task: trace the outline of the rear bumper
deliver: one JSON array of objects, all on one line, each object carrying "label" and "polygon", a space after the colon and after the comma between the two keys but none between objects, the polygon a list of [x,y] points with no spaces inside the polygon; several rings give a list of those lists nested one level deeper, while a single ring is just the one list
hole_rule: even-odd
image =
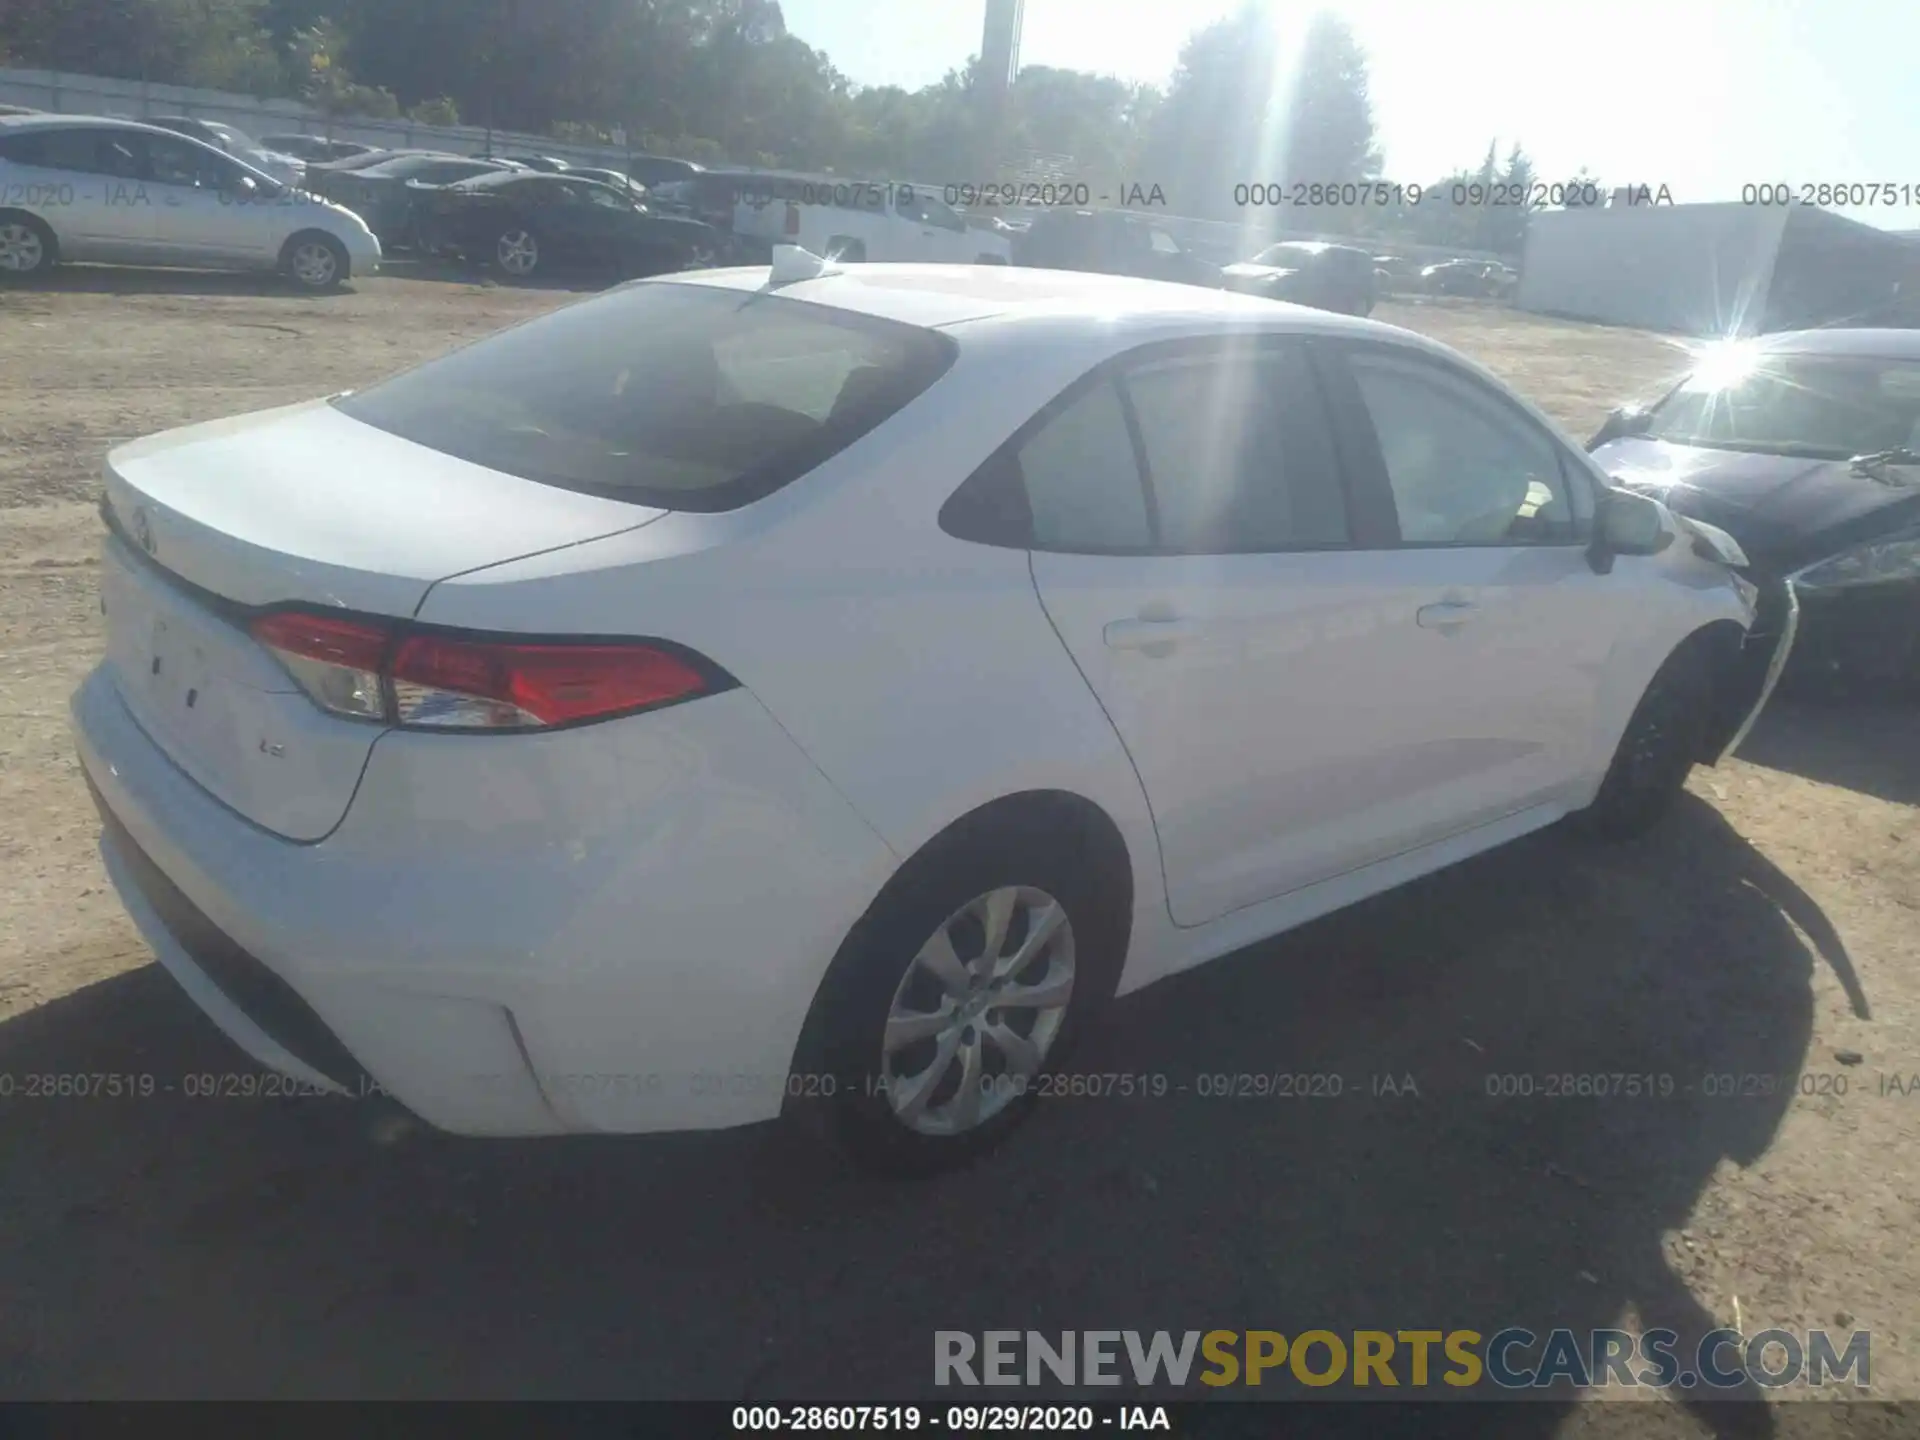
[{"label": "rear bumper", "polygon": [[301,845],[262,831],[199,788],[145,735],[102,669],[77,691],[71,708],[77,751],[106,818],[102,855],[129,911],[165,967],[217,1025],[262,1064],[317,1086],[362,1093],[376,1085],[435,1126],[473,1136],[716,1128],[778,1115],[799,1030],[834,950],[895,864],[892,855],[744,689],[628,721],[534,737],[382,736],[348,818],[323,842]]}]

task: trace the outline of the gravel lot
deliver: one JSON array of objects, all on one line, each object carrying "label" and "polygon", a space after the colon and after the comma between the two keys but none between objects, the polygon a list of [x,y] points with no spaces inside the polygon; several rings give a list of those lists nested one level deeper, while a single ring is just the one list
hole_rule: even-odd
[{"label": "gravel lot", "polygon": [[[1339,1101],[1055,1101],[1000,1156],[934,1187],[874,1185],[840,1174],[777,1132],[490,1145],[425,1134],[368,1102],[186,1098],[181,1077],[251,1069],[151,963],[100,870],[94,818],[65,734],[65,698],[98,653],[92,500],[104,449],[156,429],[348,388],[573,297],[395,274],[319,300],[244,279],[90,271],[0,296],[0,1013],[0,1075],[139,1072],[177,1089],[148,1099],[0,1099],[0,1393],[17,1397],[896,1397],[929,1389],[934,1328],[1455,1328],[1871,1328],[1877,1394],[1920,1400],[1920,1095],[1882,1094],[1885,1076],[1920,1076],[1920,746],[1910,710],[1780,709],[1728,767],[1698,773],[1679,815],[1648,841],[1610,851],[1543,834],[1131,998],[1085,1066],[1138,1073],[1332,1071],[1348,1078]],[[1676,347],[1655,337],[1437,302],[1384,306],[1379,317],[1436,335],[1482,360],[1583,435],[1612,403],[1678,368]],[[1893,1433],[1891,1413],[1783,1406],[1739,1421],[1665,1404],[1639,1409],[1646,1433]],[[1490,1100],[1484,1077],[1513,1071],[1671,1074],[1671,1099]],[[1554,1403],[1508,1408],[1499,1434],[1588,1434],[1596,1415]],[[1780,1077],[1771,1094],[1709,1096],[1713,1075]],[[1419,1094],[1375,1100],[1359,1092],[1370,1075],[1412,1076]]]}]

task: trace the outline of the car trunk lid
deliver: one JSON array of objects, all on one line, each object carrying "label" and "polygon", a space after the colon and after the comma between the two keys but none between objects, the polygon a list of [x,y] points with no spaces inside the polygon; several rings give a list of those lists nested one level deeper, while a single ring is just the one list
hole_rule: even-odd
[{"label": "car trunk lid", "polygon": [[637,527],[660,518],[662,510],[542,486],[415,445],[316,402],[176,431],[119,448],[109,456],[103,509],[112,531],[101,576],[110,665],[118,690],[136,719],[170,759],[223,803],[274,834],[305,842],[325,837],[345,813],[381,724],[329,715],[314,705],[246,627],[255,609],[288,604],[396,618],[411,617],[435,581]]}]

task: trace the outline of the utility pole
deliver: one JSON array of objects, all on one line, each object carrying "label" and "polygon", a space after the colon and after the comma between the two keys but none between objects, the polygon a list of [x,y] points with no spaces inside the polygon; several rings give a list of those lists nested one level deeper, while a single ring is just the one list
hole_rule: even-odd
[{"label": "utility pole", "polygon": [[1025,0],[986,0],[979,67],[976,73],[977,97],[976,173],[983,178],[995,177],[1002,159],[1005,140],[1008,94],[1018,71],[1020,37]]}]

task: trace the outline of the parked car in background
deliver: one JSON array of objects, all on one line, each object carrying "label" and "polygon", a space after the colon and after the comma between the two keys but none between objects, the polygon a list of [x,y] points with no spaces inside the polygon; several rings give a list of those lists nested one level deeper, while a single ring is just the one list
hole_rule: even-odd
[{"label": "parked car in background", "polygon": [[277,270],[302,289],[321,292],[378,268],[380,243],[360,218],[347,209],[288,187],[208,144],[162,128],[108,118],[49,116],[0,118],[0,275],[16,279],[41,273],[62,260],[200,268]]},{"label": "parked car in background", "polygon": [[455,255],[471,263],[491,265],[513,279],[528,279],[566,268],[594,268],[632,277],[713,265],[723,251],[723,239],[709,227],[689,217],[654,213],[615,188],[569,175],[502,172],[422,191],[416,209],[422,248],[429,253]]},{"label": "parked car in background", "polygon": [[635,154],[627,156],[624,165],[626,174],[639,183],[651,189],[664,184],[692,180],[706,172],[706,167],[694,162],[672,157],[643,154]]},{"label": "parked car in background", "polygon": [[1247,260],[1224,266],[1220,275],[1223,288],[1357,316],[1369,315],[1375,303],[1374,259],[1364,250],[1323,242],[1287,241],[1269,245]]},{"label": "parked car in background", "polygon": [[1143,214],[1121,210],[1060,210],[1049,210],[1035,217],[1026,230],[1011,237],[1014,261],[1023,266],[1072,270],[1158,279],[1212,287],[1220,284],[1220,269],[1190,253],[1168,230]]},{"label": "parked car in background", "polygon": [[429,155],[447,159],[461,159],[468,158],[448,151],[410,147],[398,149],[373,149],[361,154],[332,161],[309,163],[309,174],[316,172],[339,172],[360,170],[402,156]]},{"label": "parked car in background", "polygon": [[1517,285],[1517,272],[1498,262],[1461,259],[1442,262],[1424,267],[1420,273],[1421,288],[1429,294],[1485,298],[1501,298],[1509,295]]},{"label": "parked car in background", "polygon": [[1725,529],[1745,548],[1761,591],[1760,616],[1750,649],[1750,684],[1781,683],[1800,690],[1920,694],[1920,331],[1835,329],[1785,333],[1710,347],[1687,378],[1650,407],[1618,409],[1589,443],[1594,458],[1619,484]]},{"label": "parked car in background", "polygon": [[1454,351],[1403,331],[1219,292],[1116,277],[946,266],[833,267],[784,249],[778,275],[739,269],[644,282],[562,308],[354,393],[124,444],[104,463],[103,654],[70,704],[78,762],[101,810],[106,873],[166,971],[255,1062],[319,1090],[366,1094],[363,1076],[436,1127],[487,1136],[709,1129],[801,1114],[873,1167],[924,1173],[977,1156],[1027,1117],[1115,997],[1568,818],[1603,837],[1656,825],[1702,753],[1716,661],[1751,619],[1734,574],[1657,501],[1621,492],[1535,408]]},{"label": "parked car in background", "polygon": [[649,196],[648,187],[624,172],[612,169],[593,167],[572,167],[567,174],[609,185],[628,194],[636,200],[645,201]]},{"label": "parked car in background", "polygon": [[975,230],[951,207],[924,187],[907,183],[788,172],[759,172],[736,176],[731,231],[743,240],[764,247],[785,243],[848,262],[1008,263],[1012,251],[1007,236]]},{"label": "parked car in background", "polygon": [[482,156],[476,158],[496,158],[510,160],[530,169],[544,173],[555,174],[569,172],[573,167],[570,162],[556,157],[525,154]]},{"label": "parked car in background", "polygon": [[309,172],[309,189],[341,204],[359,214],[387,248],[418,249],[417,212],[422,190],[490,174],[527,171],[511,162],[476,160],[455,156],[419,154],[392,156],[356,170],[316,170]]},{"label": "parked car in background", "polygon": [[300,134],[261,135],[260,144],[268,150],[292,156],[310,164],[331,162],[375,152],[379,148],[353,141],[329,139],[323,137]]},{"label": "parked car in background", "polygon": [[176,132],[215,147],[284,184],[297,185],[303,182],[306,171],[305,162],[293,156],[271,151],[234,127],[220,122],[193,117],[172,116],[152,118],[145,123]]},{"label": "parked car in background", "polygon": [[1424,267],[1419,260],[1391,254],[1380,254],[1373,257],[1376,294],[1388,294],[1419,288],[1421,272]]}]

